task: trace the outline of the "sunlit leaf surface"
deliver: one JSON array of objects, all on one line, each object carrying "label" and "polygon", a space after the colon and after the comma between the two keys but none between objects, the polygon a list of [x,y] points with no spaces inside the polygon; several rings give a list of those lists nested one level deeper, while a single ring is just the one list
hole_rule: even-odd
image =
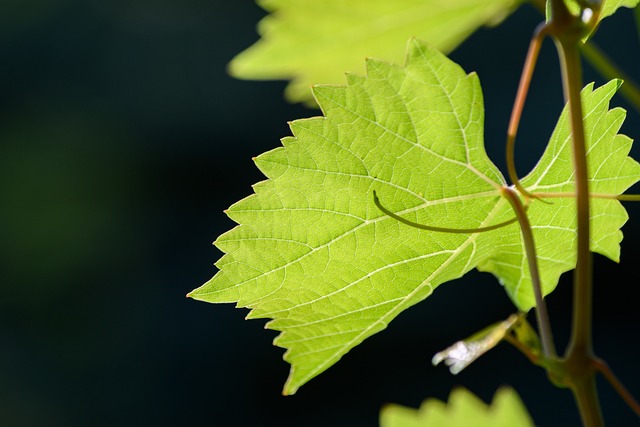
[{"label": "sunlit leaf surface", "polygon": [[[483,233],[451,234],[421,230],[405,225],[382,213],[373,202],[373,190],[390,210],[412,221],[448,228],[484,227],[510,220],[515,215],[499,189],[506,184],[502,175],[486,155],[483,139],[484,106],[478,77],[465,71],[434,49],[413,39],[409,44],[406,66],[402,67],[376,60],[367,60],[367,76],[347,75],[348,86],[317,86],[313,92],[325,116],[291,122],[292,137],[283,138],[283,146],[257,157],[255,162],[268,179],[253,186],[255,194],[233,205],[226,213],[240,225],[218,238],[215,245],[226,254],[216,264],[220,270],[211,281],[192,292],[191,297],[208,302],[234,302],[251,310],[249,318],[272,318],[267,327],[281,332],[274,344],[286,348],[285,358],[292,366],[284,392],[289,394],[331,366],[361,341],[382,330],[402,311],[428,297],[438,285],[461,276],[475,267],[495,273],[518,308],[525,311],[532,307],[534,300],[518,224]],[[532,192],[567,193],[548,204],[534,200],[529,211],[540,258],[544,291],[551,292],[561,274],[575,266],[575,222],[569,128],[564,111],[545,154],[523,183]],[[620,82],[612,82],[595,91],[589,86],[583,92],[592,190],[600,194],[619,194],[639,179],[640,167],[627,156],[632,140],[616,134],[625,116],[621,109],[608,110],[608,103]],[[620,228],[628,217],[618,200],[593,199],[593,249],[615,260],[619,257]]]}]

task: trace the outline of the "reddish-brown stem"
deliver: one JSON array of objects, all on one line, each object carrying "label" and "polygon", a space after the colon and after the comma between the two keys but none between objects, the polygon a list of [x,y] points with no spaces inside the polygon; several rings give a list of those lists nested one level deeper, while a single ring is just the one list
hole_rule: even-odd
[{"label": "reddish-brown stem", "polygon": [[547,27],[545,23],[541,23],[536,29],[530,44],[520,80],[508,128],[506,148],[506,160],[509,177],[512,182],[519,192],[527,197],[532,197],[521,184],[517,172],[515,164],[515,141],[522,113],[541,46],[544,38],[547,34]]},{"label": "reddish-brown stem", "polygon": [[640,417],[640,405],[616,376],[610,368],[607,363],[600,359],[595,359],[593,362],[596,370],[604,376],[604,377],[616,391],[629,407]]}]

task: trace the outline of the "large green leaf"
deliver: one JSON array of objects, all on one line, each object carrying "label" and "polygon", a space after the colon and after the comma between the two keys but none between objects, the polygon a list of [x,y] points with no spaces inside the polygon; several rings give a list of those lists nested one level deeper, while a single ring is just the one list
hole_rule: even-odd
[{"label": "large green leaf", "polygon": [[[240,225],[220,237],[215,244],[225,253],[214,278],[191,294],[192,298],[212,302],[232,302],[251,309],[250,318],[271,318],[268,327],[282,332],[274,343],[287,349],[285,359],[293,366],[284,393],[293,393],[302,385],[328,368],[363,340],[381,330],[403,310],[427,298],[438,285],[465,274],[476,266],[497,275],[519,308],[527,311],[534,302],[519,229],[515,224],[486,233],[450,234],[420,230],[403,224],[381,213],[372,200],[374,190],[386,206],[409,220],[443,227],[468,228],[489,226],[514,218],[508,202],[500,195],[505,179],[485,154],[483,142],[483,102],[478,76],[466,72],[435,49],[412,39],[405,68],[375,60],[367,60],[367,77],[347,75],[348,86],[317,86],[313,92],[325,116],[291,122],[292,137],[282,139],[284,146],[259,156],[255,162],[269,179],[254,186],[255,194],[233,205],[226,213]],[[624,116],[622,110],[608,111],[608,101],[619,84],[614,82],[594,92],[588,87],[584,92],[587,134],[592,162],[592,188],[604,194],[617,194],[638,179],[640,166],[626,157],[631,140],[616,134]],[[573,199],[569,197],[546,204],[535,200],[529,210],[540,257],[545,293],[553,290],[561,273],[573,267],[575,233]],[[537,167],[523,182],[532,192],[571,192],[571,161],[565,112],[550,145]],[[616,260],[619,252],[620,228],[627,215],[617,200],[595,199],[594,204],[594,249]]]},{"label": "large green leaf", "polygon": [[509,388],[503,388],[497,392],[491,405],[487,405],[470,392],[464,389],[457,389],[452,392],[447,403],[434,399],[426,400],[418,410],[408,408],[396,405],[389,405],[383,409],[380,419],[380,427],[533,427],[534,425],[523,404],[515,391]]},{"label": "large green leaf", "polygon": [[289,100],[312,102],[309,86],[313,84],[343,83],[344,70],[361,72],[363,57],[375,57],[401,63],[404,53],[401,47],[409,37],[416,36],[429,42],[442,51],[450,51],[480,26],[504,18],[521,0],[461,0],[451,1],[429,0],[321,0],[313,1],[291,0],[258,0],[259,5],[272,14],[260,21],[258,29],[262,39],[234,59],[230,65],[230,71],[236,77],[252,79],[293,79],[286,91]]}]

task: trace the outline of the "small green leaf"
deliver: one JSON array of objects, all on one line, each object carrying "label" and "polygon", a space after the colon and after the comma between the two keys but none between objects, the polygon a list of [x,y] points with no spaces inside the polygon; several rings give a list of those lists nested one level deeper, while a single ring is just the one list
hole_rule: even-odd
[{"label": "small green leaf", "polygon": [[[347,75],[348,86],[317,86],[313,92],[325,116],[291,122],[292,137],[282,139],[283,146],[258,157],[255,162],[268,179],[254,186],[255,194],[233,205],[226,213],[240,225],[218,238],[215,245],[225,253],[217,265],[220,270],[213,279],[191,293],[190,297],[209,302],[232,302],[251,309],[250,318],[269,318],[268,328],[282,332],[274,343],[287,349],[285,359],[293,366],[284,393],[290,394],[337,362],[347,352],[368,337],[384,329],[401,312],[430,296],[438,285],[462,276],[475,267],[496,275],[520,310],[528,311],[535,302],[518,224],[483,233],[450,234],[417,229],[398,222],[379,210],[372,199],[374,190],[390,210],[413,222],[447,228],[480,228],[502,223],[514,217],[508,201],[501,194],[506,180],[485,153],[483,138],[484,109],[479,80],[433,48],[412,39],[404,68],[377,60],[367,60],[367,77]],[[562,193],[549,204],[534,200],[528,211],[536,242],[545,294],[554,289],[561,274],[575,266],[575,223],[569,127],[565,110],[544,155],[532,173],[521,182],[532,192]],[[592,190],[606,196],[617,195],[640,178],[640,165],[627,157],[632,140],[616,134],[624,118],[623,109],[608,110],[608,102],[621,83],[614,81],[595,91],[590,86],[582,91]],[[619,257],[620,228],[628,216],[616,199],[593,199],[593,249],[615,260]]]},{"label": "small green leaf", "polygon": [[507,16],[522,0],[463,0],[449,1],[427,0],[326,0],[312,1],[290,0],[259,0],[259,5],[270,13],[257,27],[262,39],[235,58],[230,64],[230,73],[236,77],[248,79],[292,79],[286,90],[287,98],[292,101],[314,102],[308,87],[314,84],[330,84],[343,82],[344,71],[362,72],[362,58],[373,57],[401,63],[404,53],[401,47],[409,37],[416,36],[429,42],[441,51],[451,51],[480,26],[497,21]]},{"label": "small green leaf", "polygon": [[470,392],[464,389],[460,388],[453,391],[450,396],[447,404],[435,399],[427,399],[418,410],[408,408],[396,405],[388,405],[381,411],[380,422],[380,427],[534,427],[533,422],[517,393],[510,388],[501,388],[495,395],[491,406],[487,405]]},{"label": "small green leaf", "polygon": [[519,316],[513,313],[508,319],[491,325],[468,338],[457,342],[451,346],[435,355],[432,360],[433,365],[437,365],[443,361],[450,368],[450,372],[455,375],[460,372],[479,357],[499,344],[519,320]]}]

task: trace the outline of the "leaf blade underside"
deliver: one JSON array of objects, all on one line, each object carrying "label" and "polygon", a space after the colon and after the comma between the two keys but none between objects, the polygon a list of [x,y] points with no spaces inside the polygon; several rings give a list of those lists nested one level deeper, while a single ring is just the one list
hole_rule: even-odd
[{"label": "leaf blade underside", "polygon": [[[366,338],[384,329],[401,311],[427,298],[438,285],[461,276],[478,265],[498,275],[517,305],[526,311],[533,302],[530,286],[520,286],[528,280],[526,266],[516,276],[498,271],[504,267],[501,251],[523,252],[517,224],[482,234],[455,234],[435,233],[408,227],[382,214],[373,203],[372,193],[375,189],[384,204],[399,215],[416,222],[452,228],[486,227],[513,218],[508,202],[499,194],[505,179],[485,154],[483,139],[484,109],[479,81],[475,73],[468,74],[435,49],[411,39],[404,68],[375,60],[367,60],[367,77],[347,75],[348,86],[316,86],[313,92],[325,116],[291,122],[293,136],[282,139],[283,146],[257,157],[256,164],[268,179],[254,186],[255,194],[233,205],[226,213],[239,225],[215,241],[225,254],[216,265],[220,270],[210,281],[190,294],[193,298],[210,302],[237,302],[237,306],[252,309],[248,318],[269,318],[268,328],[282,332],[273,343],[287,349],[284,358],[293,366],[283,393],[294,394],[299,387],[331,366]],[[560,262],[554,271],[565,271],[572,267],[560,255]],[[531,176],[553,179],[548,170],[535,176],[535,169]],[[540,233],[533,218],[534,233]],[[547,291],[556,286],[544,284]]]}]

